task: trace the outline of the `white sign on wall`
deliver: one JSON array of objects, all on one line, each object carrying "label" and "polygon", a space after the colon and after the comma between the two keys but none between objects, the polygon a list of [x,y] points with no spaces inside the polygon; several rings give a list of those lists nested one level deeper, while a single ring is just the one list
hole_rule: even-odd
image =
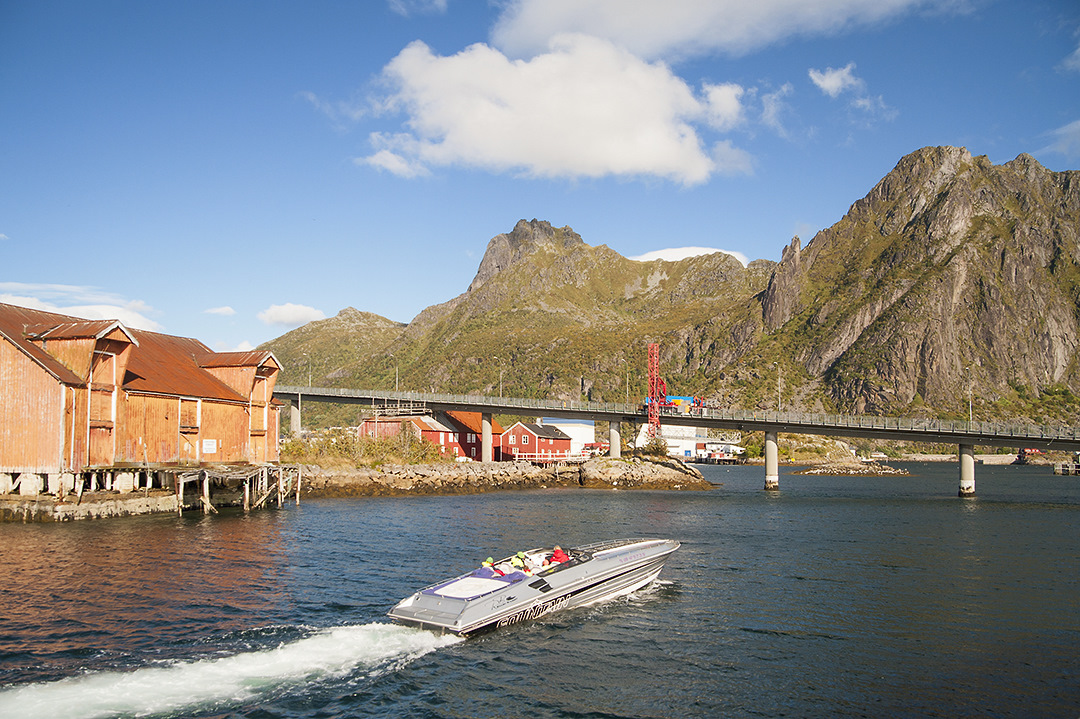
[{"label": "white sign on wall", "polygon": [[217,439],[202,439],[202,454],[213,454],[217,453],[218,443]]}]

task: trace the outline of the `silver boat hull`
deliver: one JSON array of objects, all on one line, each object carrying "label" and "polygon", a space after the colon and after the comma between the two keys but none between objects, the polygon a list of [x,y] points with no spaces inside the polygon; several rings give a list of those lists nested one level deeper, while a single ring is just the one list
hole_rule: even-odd
[{"label": "silver boat hull", "polygon": [[[572,561],[528,575],[518,571],[503,577],[482,568],[426,588],[399,602],[387,615],[402,623],[442,632],[466,635],[537,618],[554,611],[593,604],[630,593],[647,585],[657,578],[667,557],[680,546],[678,541],[665,539],[624,539],[575,547],[568,550]],[[528,557],[539,557],[551,551],[547,547],[526,552]]]}]

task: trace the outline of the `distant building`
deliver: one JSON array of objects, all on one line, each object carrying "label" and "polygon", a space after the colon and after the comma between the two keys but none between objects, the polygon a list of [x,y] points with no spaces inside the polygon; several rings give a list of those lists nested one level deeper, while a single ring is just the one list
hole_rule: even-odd
[{"label": "distant building", "polygon": [[[707,428],[672,425],[661,425],[660,438],[667,444],[668,455],[686,460],[739,458],[746,450],[737,443],[709,437]],[[649,442],[648,425],[641,425],[637,439],[637,447],[643,447]]]},{"label": "distant building", "polygon": [[128,328],[117,320],[89,320],[0,303],[0,495],[18,489],[20,494],[63,493],[88,473],[111,487],[114,476],[123,478],[114,489],[128,490],[135,471],[144,472],[146,484],[163,481],[152,473],[161,468],[234,463],[258,464],[278,461],[278,403],[271,398],[280,365],[270,351],[214,352],[197,340]]},{"label": "distant building", "polygon": [[571,439],[566,433],[554,426],[518,422],[502,434],[501,457],[509,462],[515,459],[542,460],[562,458],[570,455]]},{"label": "distant building", "polygon": [[[368,418],[358,428],[358,436],[377,437],[397,437],[404,425],[417,439],[422,439],[438,446],[443,454],[451,457],[481,461],[482,431],[481,414],[477,412],[450,411],[433,414],[387,415]],[[504,429],[493,419],[492,424],[492,437],[493,449],[498,447]]]},{"label": "distant building", "polygon": [[556,427],[570,437],[570,454],[575,456],[583,454],[586,446],[595,444],[595,423],[590,420],[554,418],[541,418],[539,425]]}]

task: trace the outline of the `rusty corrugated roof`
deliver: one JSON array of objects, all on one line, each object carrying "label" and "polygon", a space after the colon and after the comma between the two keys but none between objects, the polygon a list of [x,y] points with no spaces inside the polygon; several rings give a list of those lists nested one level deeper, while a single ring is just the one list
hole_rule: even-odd
[{"label": "rusty corrugated roof", "polygon": [[199,363],[213,352],[198,340],[139,330],[134,330],[140,346],[133,348],[123,385],[125,390],[230,401],[245,401],[249,398],[243,396],[202,368]]},{"label": "rusty corrugated roof", "polygon": [[269,362],[273,363],[276,368],[280,369],[281,365],[271,351],[265,350],[252,350],[251,351],[213,352],[198,359],[201,367],[259,367]]},{"label": "rusty corrugated roof", "polygon": [[38,339],[65,339],[100,338],[117,329],[123,332],[133,343],[138,344],[130,331],[119,320],[79,320],[55,325],[39,325],[34,328],[28,328],[26,332],[37,335]]},{"label": "rusty corrugated roof", "polygon": [[[205,370],[202,366],[241,366],[239,355],[258,355],[256,366],[267,359],[268,352],[215,353],[198,340],[127,328],[117,320],[87,320],[45,311],[0,304],[0,334],[63,383],[83,387],[85,381],[32,341],[32,337],[63,338],[100,337],[118,327],[132,338],[133,345],[123,384],[124,390],[247,403],[248,399]],[[220,365],[213,365],[217,354],[227,355]]]},{"label": "rusty corrugated roof", "polygon": [[67,316],[0,303],[0,334],[25,354],[64,384],[83,387],[84,382],[81,378],[55,358],[30,341],[28,330],[32,328],[38,328],[45,324],[57,325],[77,320]]}]

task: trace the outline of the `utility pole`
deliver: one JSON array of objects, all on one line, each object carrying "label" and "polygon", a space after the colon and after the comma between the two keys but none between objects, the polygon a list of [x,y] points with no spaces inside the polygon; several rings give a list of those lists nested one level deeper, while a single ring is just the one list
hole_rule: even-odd
[{"label": "utility pole", "polygon": [[619,362],[625,365],[625,379],[624,383],[625,395],[625,403],[629,405],[629,389],[628,385],[629,369],[629,364],[625,358],[620,358]]},{"label": "utility pole", "polygon": [[972,379],[971,374],[972,366],[970,365],[966,367],[967,378],[968,380],[968,391],[969,419],[969,425],[972,421]]},{"label": "utility pole", "polygon": [[781,401],[781,369],[777,361],[772,363],[777,369],[777,408],[778,413],[782,410]]}]

